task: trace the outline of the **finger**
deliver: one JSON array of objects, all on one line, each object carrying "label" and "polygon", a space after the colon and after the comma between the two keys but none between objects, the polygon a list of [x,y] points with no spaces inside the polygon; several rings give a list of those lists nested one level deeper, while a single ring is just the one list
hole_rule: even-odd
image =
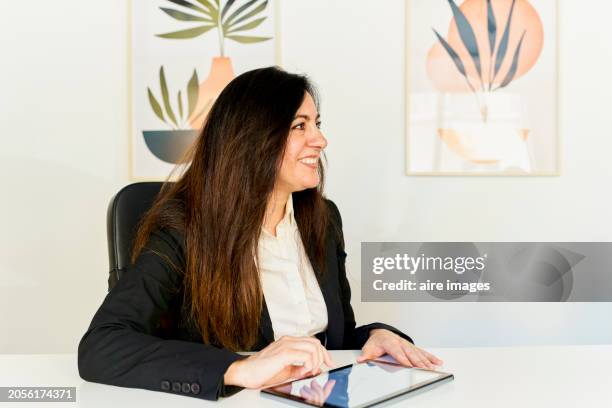
[{"label": "finger", "polygon": [[413,365],[414,366],[420,368],[428,368],[423,359],[420,355],[416,349],[409,346],[408,345],[406,350],[404,350],[407,356]]},{"label": "finger", "polygon": [[425,366],[429,369],[434,369],[435,367],[435,365],[430,361],[429,360],[422,351],[421,349],[417,350],[417,355],[418,353],[420,357]]},{"label": "finger", "polygon": [[416,348],[416,350],[422,360],[429,370],[430,369],[434,369],[435,367],[435,366],[424,353],[423,350]]},{"label": "finger", "polygon": [[443,365],[443,361],[434,355],[422,349],[420,349],[429,360],[431,362],[436,365],[440,366]]},{"label": "finger", "polygon": [[308,352],[312,353],[314,361],[316,367],[320,366],[320,359],[319,355],[318,344],[310,339],[305,337],[298,338],[288,338],[287,342],[290,346],[294,348],[298,348]]},{"label": "finger", "polygon": [[319,366],[317,366],[317,370],[319,371],[321,370],[320,366],[324,363],[325,358],[324,353],[324,349],[322,345],[320,343],[318,346],[317,344],[318,358]]},{"label": "finger", "polygon": [[336,365],[331,355],[331,354],[325,347],[321,346],[322,347],[323,355],[323,362],[330,368],[332,368],[336,366]]},{"label": "finger", "polygon": [[420,349],[406,342],[403,345],[403,347],[405,352],[408,356],[412,355],[409,353],[414,353],[418,358],[421,363],[421,365],[417,367],[422,368],[433,369],[434,367],[433,365]]},{"label": "finger", "polygon": [[312,370],[313,366],[313,359],[312,354],[306,351],[300,349],[290,348],[286,348],[281,351],[281,361],[284,367],[285,366],[291,365],[296,362],[303,362],[303,365],[299,371],[302,373],[305,373]]},{"label": "finger", "polygon": [[317,346],[318,353],[319,357],[319,364],[318,368],[320,368],[320,365],[324,363],[326,365],[330,368],[334,366],[333,359],[332,361],[331,355],[327,349],[323,346],[319,342]]},{"label": "finger", "polygon": [[405,352],[401,346],[399,347],[393,347],[386,350],[388,354],[392,356],[397,362],[404,366],[411,367],[415,366],[414,365],[413,363],[405,353]]},{"label": "finger", "polygon": [[297,379],[304,377],[303,368],[300,366],[289,366],[290,373],[287,377],[287,379],[289,378],[293,379],[295,378],[299,378]]},{"label": "finger", "polygon": [[277,351],[278,351],[285,348],[287,344],[292,338],[293,337],[287,336],[281,336],[280,338],[275,341],[271,343],[265,348],[261,351],[265,351],[270,350],[270,352]]},{"label": "finger", "polygon": [[313,362],[312,368],[318,368],[321,363],[318,350],[316,345],[310,342],[305,342],[305,341],[290,339],[292,340],[286,340],[283,344],[283,348],[299,349],[310,354]]},{"label": "finger", "polygon": [[283,340],[283,344],[289,344],[294,347],[300,348],[306,350],[316,353],[314,367],[319,368],[323,362],[330,368],[336,366],[330,354],[317,338],[313,337],[301,337],[283,336],[278,340]]},{"label": "finger", "polygon": [[317,339],[313,339],[316,341],[310,341],[310,338],[289,338],[284,341],[284,345],[288,347],[300,349],[308,352],[312,354],[313,358],[313,368],[319,368],[323,361],[321,349],[322,347],[320,343]]},{"label": "finger", "polygon": [[375,345],[369,345],[367,342],[362,349],[362,353],[357,359],[358,362],[360,362],[378,357],[384,354],[384,350],[382,348],[374,346]]},{"label": "finger", "polygon": [[319,347],[321,351],[321,360],[327,367],[332,368],[336,367],[336,364],[332,357],[331,353],[322,345],[319,346]]},{"label": "finger", "polygon": [[323,362],[323,357],[322,346],[319,340],[315,338],[309,338],[309,340],[311,340],[314,347],[316,359],[316,363],[315,370],[313,371],[319,370],[321,365]]},{"label": "finger", "polygon": [[313,343],[317,346],[320,352],[320,362],[326,364],[330,368],[335,366],[335,362],[334,362],[332,357],[328,350],[321,344],[320,340],[315,337],[306,337],[302,338],[295,338],[298,339],[303,339]]},{"label": "finger", "polygon": [[335,362],[334,362],[330,353],[325,347],[321,345],[320,347],[321,353],[322,363],[323,363],[328,367],[330,368],[335,367]]}]

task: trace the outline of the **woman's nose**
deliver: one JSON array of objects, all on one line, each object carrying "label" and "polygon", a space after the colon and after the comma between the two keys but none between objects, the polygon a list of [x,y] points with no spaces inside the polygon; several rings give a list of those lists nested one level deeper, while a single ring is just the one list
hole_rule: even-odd
[{"label": "woman's nose", "polygon": [[323,135],[321,131],[317,128],[313,133],[309,141],[309,145],[313,147],[316,147],[324,150],[327,145],[327,140]]}]

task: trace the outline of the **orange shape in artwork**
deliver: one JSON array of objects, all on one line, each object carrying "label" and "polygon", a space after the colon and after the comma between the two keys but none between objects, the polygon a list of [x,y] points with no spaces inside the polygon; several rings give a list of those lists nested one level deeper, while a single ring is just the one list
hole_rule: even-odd
[{"label": "orange shape in artwork", "polygon": [[214,57],[212,63],[209,75],[206,80],[200,84],[198,96],[198,101],[193,115],[189,120],[192,129],[199,130],[203,127],[204,120],[214,102],[224,88],[235,76],[233,71],[231,59],[228,57]]},{"label": "orange shape in artwork", "polygon": [[[525,35],[519,56],[519,64],[514,79],[518,78],[526,73],[535,65],[542,51],[544,40],[544,32],[542,22],[538,13],[528,0],[516,0],[513,12],[509,35],[508,49],[500,69],[493,82],[493,88],[500,85],[510,69],[514,53],[523,34]],[[466,0],[459,7],[473,28],[478,43],[484,83],[488,83],[492,66],[495,62],[497,51],[507,23],[513,0],[492,0],[492,5],[497,25],[497,36],[495,53],[491,58],[488,34],[487,14],[487,0]],[[471,92],[465,80],[440,42],[436,41],[435,45],[430,50],[427,57],[427,73],[435,88],[443,92]],[[481,81],[472,60],[461,39],[454,19],[452,19],[449,28],[446,40],[458,54],[466,68],[469,79],[476,90],[480,88]]]}]

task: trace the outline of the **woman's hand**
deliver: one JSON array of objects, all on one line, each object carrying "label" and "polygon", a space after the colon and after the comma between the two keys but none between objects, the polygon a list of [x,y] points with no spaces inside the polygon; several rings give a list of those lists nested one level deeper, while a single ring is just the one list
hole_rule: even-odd
[{"label": "woman's hand", "polygon": [[249,388],[257,388],[283,382],[291,378],[302,377],[310,374],[315,375],[320,372],[320,365],[324,363],[329,367],[334,366],[331,356],[327,350],[322,346],[319,340],[313,337],[298,337],[284,336],[272,343],[262,350],[245,359],[239,360],[231,364],[224,375],[224,381],[226,385],[234,385]]},{"label": "woman's hand", "polygon": [[390,331],[385,329],[375,329],[370,331],[369,338],[363,347],[361,356],[357,357],[357,362],[361,362],[379,357],[385,354],[391,355],[396,361],[405,366],[432,369],[443,364],[442,360],[424,350],[417,347],[405,339]]}]

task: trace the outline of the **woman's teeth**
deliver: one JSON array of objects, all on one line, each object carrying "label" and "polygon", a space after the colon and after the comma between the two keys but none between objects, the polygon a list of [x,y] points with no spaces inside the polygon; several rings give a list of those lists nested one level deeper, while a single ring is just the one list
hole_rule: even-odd
[{"label": "woman's teeth", "polygon": [[299,160],[301,163],[308,164],[312,165],[317,164],[318,159],[316,158],[304,158]]}]

